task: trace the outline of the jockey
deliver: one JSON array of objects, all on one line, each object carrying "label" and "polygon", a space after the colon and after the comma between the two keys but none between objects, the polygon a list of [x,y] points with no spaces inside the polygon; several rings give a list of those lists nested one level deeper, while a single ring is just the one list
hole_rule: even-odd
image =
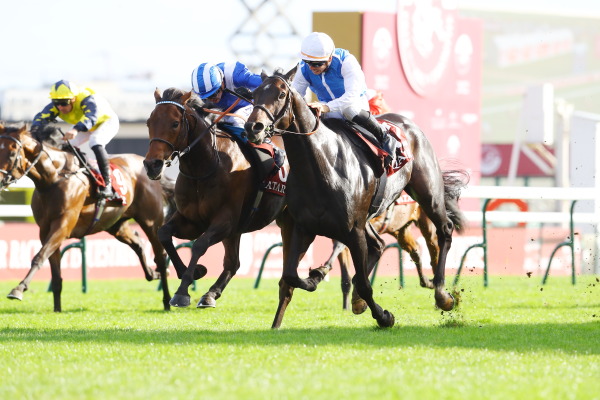
[{"label": "jockey", "polygon": [[61,80],[52,85],[50,92],[51,103],[46,106],[41,112],[35,115],[31,129],[32,133],[58,118],[74,126],[64,134],[64,140],[69,140],[73,146],[80,146],[89,141],[89,145],[95,155],[98,164],[98,168],[105,182],[105,188],[98,188],[98,197],[105,198],[112,196],[109,162],[105,147],[117,133],[120,125],[118,117],[106,100],[88,88],[79,88],[71,82],[65,80]]},{"label": "jockey", "polygon": [[324,117],[344,119],[351,121],[363,127],[374,134],[382,146],[387,134],[369,111],[369,102],[365,77],[361,67],[356,58],[347,50],[340,48],[335,48],[333,40],[327,34],[319,32],[313,32],[304,39],[301,45],[300,61],[297,72],[294,77],[292,85],[302,96],[306,95],[307,88],[317,95],[318,101],[309,103],[309,106],[320,109]]},{"label": "jockey", "polygon": [[[261,76],[253,73],[243,64],[239,62],[223,62],[215,65],[203,63],[193,70],[191,80],[193,90],[205,103],[207,107],[228,110],[234,103],[239,98],[225,89],[230,90],[248,99],[252,97],[251,92],[263,82]],[[235,115],[226,115],[222,120],[224,124],[223,129],[239,138],[246,144],[247,140],[245,135],[244,124],[252,111],[253,105],[242,99],[228,112]],[[274,160],[279,168],[284,164],[285,153],[274,145],[270,140],[265,140],[273,146],[275,155]]]}]

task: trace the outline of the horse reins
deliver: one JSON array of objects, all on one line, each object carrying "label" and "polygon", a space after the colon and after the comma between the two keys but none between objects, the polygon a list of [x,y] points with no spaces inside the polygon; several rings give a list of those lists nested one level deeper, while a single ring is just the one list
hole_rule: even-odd
[{"label": "horse reins", "polygon": [[19,147],[18,153],[9,171],[2,169],[0,171],[5,174],[7,178],[13,178],[10,180],[3,180],[2,185],[4,187],[9,185],[17,181],[30,172],[40,159],[42,154],[45,150],[42,145],[42,150],[38,154],[33,161],[26,160],[31,164],[25,169],[21,177],[17,178],[14,177],[13,172],[21,159],[21,149],[23,149],[23,145],[20,140],[9,135],[0,135],[0,139],[8,139],[14,141]]}]

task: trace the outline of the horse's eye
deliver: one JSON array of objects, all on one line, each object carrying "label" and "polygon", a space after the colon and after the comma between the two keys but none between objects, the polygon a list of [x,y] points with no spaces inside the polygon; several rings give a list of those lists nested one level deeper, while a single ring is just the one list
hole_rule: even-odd
[{"label": "horse's eye", "polygon": [[279,95],[279,98],[280,100],[285,98],[286,94],[285,92],[281,92]]},{"label": "horse's eye", "polygon": [[174,123],[173,121],[172,127],[173,129],[177,129],[179,126],[179,121],[175,121]]}]

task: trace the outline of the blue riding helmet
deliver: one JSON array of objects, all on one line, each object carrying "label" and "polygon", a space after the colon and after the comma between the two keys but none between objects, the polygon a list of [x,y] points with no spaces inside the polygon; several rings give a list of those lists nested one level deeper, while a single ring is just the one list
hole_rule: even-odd
[{"label": "blue riding helmet", "polygon": [[191,81],[194,92],[202,99],[212,96],[221,86],[223,79],[223,72],[219,67],[206,63],[202,63],[192,72]]}]

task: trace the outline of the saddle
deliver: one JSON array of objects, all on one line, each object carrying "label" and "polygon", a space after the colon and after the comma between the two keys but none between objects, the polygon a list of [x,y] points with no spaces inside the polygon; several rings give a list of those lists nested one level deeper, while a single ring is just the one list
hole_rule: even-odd
[{"label": "saddle", "polygon": [[[87,167],[84,172],[90,179],[92,183],[97,188],[104,188],[106,185],[97,165],[96,161],[87,157],[86,153],[81,151],[78,147],[64,145],[63,150],[71,152]],[[112,195],[105,200],[110,201],[119,201],[123,206],[127,205],[125,196],[126,190],[120,183],[123,179],[120,175],[120,170],[113,163],[109,163],[111,174],[111,181]]]}]

